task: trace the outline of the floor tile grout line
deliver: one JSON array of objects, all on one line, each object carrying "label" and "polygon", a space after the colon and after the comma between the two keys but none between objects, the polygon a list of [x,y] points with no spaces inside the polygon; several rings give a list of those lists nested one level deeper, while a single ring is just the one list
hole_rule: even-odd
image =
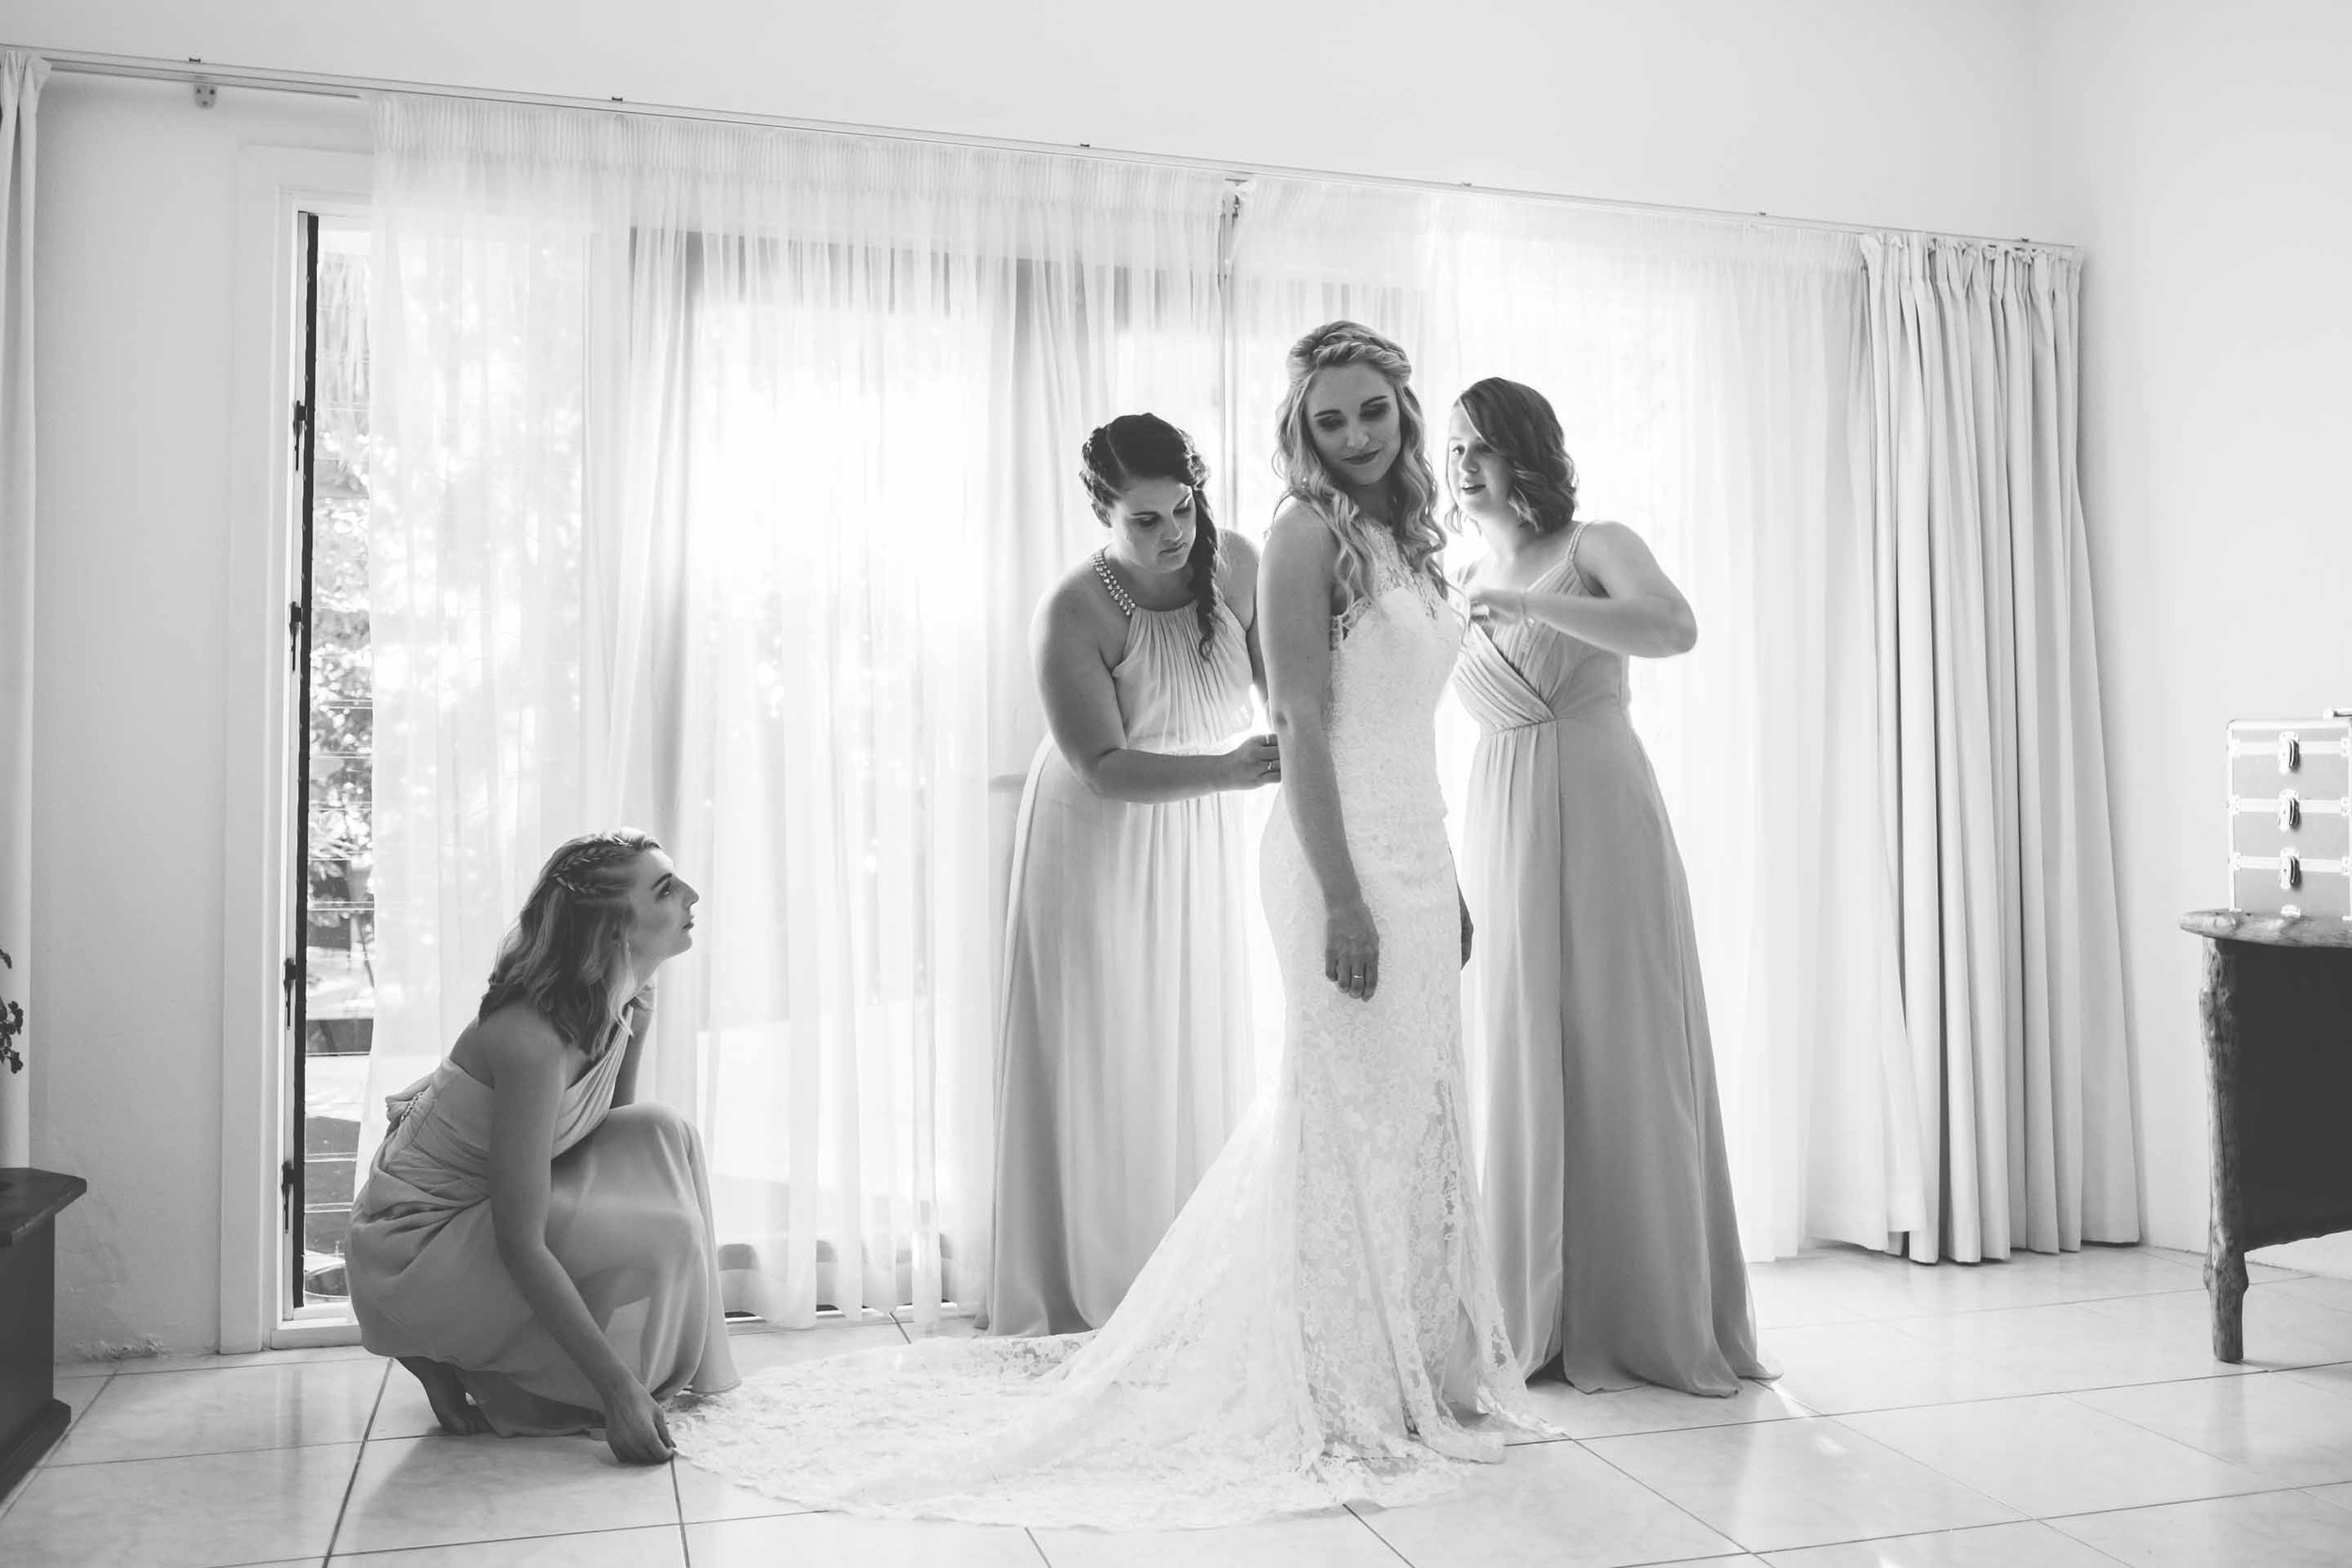
[{"label": "floor tile grout line", "polygon": [[[1931,1463],[1856,1428],[1845,1427],[1853,1435],[1877,1444],[1909,1462],[1921,1465],[1951,1483],[1983,1497],[1999,1507],[2008,1508],[2020,1514],[2022,1518],[2047,1525],[2056,1519],[2073,1517],[2088,1517],[2107,1513],[2134,1512],[2137,1510],[2220,1500],[2230,1497],[2271,1495],[2281,1491],[2300,1489],[2292,1483],[2270,1484],[2243,1491],[2171,1499],[2167,1501],[2124,1505],[2118,1508],[2084,1510],[2072,1513],[2044,1514],[2028,1513],[1985,1492],[1961,1478],[1950,1474]],[[2207,1453],[2177,1439],[2166,1439],[2200,1457],[2231,1465],[2261,1480],[2271,1480],[2247,1467]],[[2024,1396],[2034,1398],[2064,1396]]]},{"label": "floor tile grout line", "polygon": [[[128,1356],[103,1361],[79,1361],[56,1364],[54,1370],[57,1377],[82,1377],[125,1375],[139,1376],[191,1372],[230,1371],[367,1361],[375,1357],[361,1347],[355,1346],[346,1351],[344,1347],[304,1347],[289,1352],[262,1352],[230,1354],[212,1353],[173,1353],[150,1356]],[[196,1361],[183,1360],[184,1355],[201,1356]],[[181,1361],[179,1365],[161,1365],[170,1361]],[[86,1369],[104,1367],[103,1372]]]},{"label": "floor tile grout line", "polygon": [[332,1562],[356,1486],[358,1475],[362,1467],[369,1444],[373,1439],[373,1430],[383,1404],[394,1361],[388,1358],[384,1360],[375,1399],[372,1403],[352,1465],[322,1561],[323,1566]]},{"label": "floor tile grout line", "polygon": [[[334,1560],[339,1563],[355,1563],[367,1557],[398,1556],[410,1553],[460,1551],[477,1547],[510,1546],[518,1543],[549,1542],[663,1530],[669,1527],[658,1522],[596,1526],[580,1529],[559,1529],[531,1534],[488,1536],[458,1541],[422,1543],[412,1545],[381,1546],[343,1551]],[[705,1525],[744,1522],[737,1519],[701,1521]],[[745,1518],[795,1517],[801,1515],[752,1515]],[[292,1560],[260,1560],[266,1563]]]},{"label": "floor tile grout line", "polygon": [[[36,1478],[51,1466],[85,1417],[112,1384],[114,1375],[111,1371],[103,1377],[99,1387],[79,1410],[70,1407],[69,1424],[50,1447],[4,1497],[0,1495],[0,1521],[4,1521],[18,1501],[30,1488]],[[55,1375],[52,1380],[54,1399]]]},{"label": "floor tile grout line", "polygon": [[1377,1541],[1389,1552],[1408,1568],[1416,1568],[1405,1553],[1375,1528],[1358,1511],[1353,1503],[1343,1504],[1343,1511]]},{"label": "floor tile grout line", "polygon": [[[1669,1507],[1688,1517],[1700,1528],[1733,1544],[1737,1553],[1761,1556],[1760,1550],[1740,1542],[1727,1531],[1709,1523],[1689,1508],[1664,1494],[1639,1476],[1634,1475],[1604,1455],[1594,1450],[1587,1440],[1576,1439],[1577,1444],[1586,1454],[1648,1492]],[[1712,1430],[1724,1430],[1721,1425]]]},{"label": "floor tile grout line", "polygon": [[[1848,1426],[1836,1417],[1823,1417],[1853,1438],[1869,1443],[1902,1461],[1915,1465],[1953,1486],[2015,1516],[2011,1519],[1994,1523],[2038,1522],[2038,1517],[1926,1461],[1856,1428]],[[1747,1548],[1757,1555],[1761,1556],[1764,1548]],[[1915,1534],[1921,1531],[1901,1531],[1895,1534]],[[1861,1539],[1886,1539],[1883,1535]],[[1779,1551],[1795,1548],[1774,1548]]]},{"label": "floor tile grout line", "polygon": [[1939,1400],[1926,1400],[1912,1403],[1861,1407],[1837,1411],[1815,1410],[1813,1414],[1835,1418],[1870,1415],[2079,1394],[2121,1391],[2147,1387],[2163,1387],[2194,1383],[2233,1384],[2245,1380],[2352,1363],[2331,1361],[2260,1368],[2241,1372],[2217,1372],[2082,1386],[2077,1387],[2042,1389]]},{"label": "floor tile grout line", "polygon": [[[2230,1497],[2263,1495],[2279,1491],[2303,1489],[2304,1483],[2280,1481],[2248,1465],[2211,1452],[2185,1440],[2085,1403],[2083,1409],[2120,1420],[2142,1433],[2179,1448],[2196,1458],[2225,1465],[2268,1484],[2243,1490],[2147,1503],[2121,1505],[2117,1508],[2080,1510],[2072,1513],[2034,1514],[2029,1516],[2043,1522],[2056,1518],[2080,1516],[2217,1499]],[[1872,1439],[1906,1457],[1935,1469],[1931,1462],[1917,1457],[1883,1439]],[[1938,1473],[1963,1485],[1967,1483],[1938,1469]],[[2070,1398],[2066,1395],[2026,1397],[2034,1398]]]},{"label": "floor tile grout line", "polygon": [[2270,1497],[2288,1492],[2300,1492],[2306,1489],[2296,1483],[2273,1483],[2246,1490],[2104,1508],[2083,1509],[2063,1513],[2035,1515],[2039,1522],[2049,1524],[2064,1519],[2091,1518],[2112,1514],[2142,1512],[2153,1509],[2224,1502],[2240,1497]]}]

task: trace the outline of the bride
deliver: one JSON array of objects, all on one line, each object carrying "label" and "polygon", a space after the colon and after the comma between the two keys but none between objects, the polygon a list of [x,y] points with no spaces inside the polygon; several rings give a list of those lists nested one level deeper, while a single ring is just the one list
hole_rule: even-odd
[{"label": "bride", "polygon": [[1278,429],[1288,496],[1268,534],[1260,587],[1271,708],[1284,760],[1286,803],[1264,835],[1262,890],[1285,983],[1285,1048],[1279,1079],[1235,1132],[1108,1323],[1098,1333],[1024,1339],[941,1339],[768,1370],[672,1418],[675,1446],[689,1461],[777,1497],[862,1514],[1110,1528],[1209,1528],[1363,1499],[1394,1507],[1455,1485],[1464,1462],[1500,1461],[1504,1424],[1544,1430],[1527,1411],[1488,1271],[1466,1148],[1457,973],[1471,940],[1443,828],[1433,719],[1462,630],[1436,569],[1435,485],[1406,354],[1365,326],[1334,321],[1295,344]]}]

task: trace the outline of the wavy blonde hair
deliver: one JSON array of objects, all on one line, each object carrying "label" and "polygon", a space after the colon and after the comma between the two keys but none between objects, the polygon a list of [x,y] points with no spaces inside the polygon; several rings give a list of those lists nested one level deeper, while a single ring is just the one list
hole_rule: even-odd
[{"label": "wavy blonde hair", "polygon": [[630,921],[628,895],[637,857],[661,846],[649,835],[629,828],[575,837],[559,847],[546,863],[516,922],[502,942],[476,1015],[479,1020],[510,1004],[522,1003],[539,1014],[566,1040],[596,1059],[625,1032],[621,1027],[633,1009],[651,1007],[651,987],[623,990],[627,974],[623,940]]},{"label": "wavy blonde hair", "polygon": [[1408,572],[1424,577],[1440,594],[1446,587],[1438,559],[1445,542],[1435,513],[1438,487],[1425,448],[1425,426],[1419,401],[1410,385],[1411,360],[1396,343],[1361,324],[1341,319],[1319,326],[1296,341],[1287,355],[1288,385],[1277,415],[1278,451],[1274,466],[1287,495],[1315,508],[1329,523],[1340,545],[1336,574],[1350,604],[1374,594],[1369,549],[1372,534],[1383,526],[1365,515],[1340,485],[1317,451],[1308,420],[1307,400],[1315,376],[1322,371],[1353,364],[1368,365],[1393,388],[1399,409],[1399,451],[1386,477],[1391,502],[1388,530],[1404,555]]}]

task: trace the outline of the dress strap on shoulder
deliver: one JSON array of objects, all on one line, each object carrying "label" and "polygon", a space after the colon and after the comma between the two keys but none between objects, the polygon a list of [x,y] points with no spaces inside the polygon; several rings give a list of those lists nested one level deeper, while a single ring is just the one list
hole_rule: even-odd
[{"label": "dress strap on shoulder", "polygon": [[1125,618],[1132,620],[1136,610],[1136,604],[1119,582],[1108,567],[1106,548],[1100,548],[1091,558],[1096,574]]},{"label": "dress strap on shoulder", "polygon": [[1584,578],[1577,560],[1583,533],[1590,524],[1590,519],[1581,519],[1572,524],[1564,558],[1571,570],[1581,580]]}]

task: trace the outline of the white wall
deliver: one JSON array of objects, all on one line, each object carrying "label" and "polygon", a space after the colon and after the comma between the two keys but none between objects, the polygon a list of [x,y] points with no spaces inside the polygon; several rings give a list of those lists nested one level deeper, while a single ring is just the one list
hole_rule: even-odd
[{"label": "white wall", "polygon": [[[2063,0],[2046,13],[2042,69],[2048,87],[2053,204],[2086,252],[2084,477],[2092,551],[2151,1241],[2202,1249],[2208,1173],[2202,1053],[2197,1017],[2201,944],[2175,926],[2182,912],[2226,902],[2221,746],[2231,718],[2308,715],[2352,703],[2352,521],[2344,455],[2352,428],[2352,8],[2332,0],[2261,0],[2221,8],[2193,0]],[[2305,1266],[2352,1266],[2352,1245],[2344,1239],[2294,1253]]]},{"label": "white wall", "polygon": [[[1619,198],[2002,234],[2042,232],[2030,14],[2024,0],[1949,6],[1931,0],[1690,0],[1677,5],[1558,0],[1479,29],[1432,19],[1479,10],[1378,0],[1340,11],[1213,0],[1186,8],[1111,9],[1090,0],[1025,5],[1019,27],[961,4],[810,8],[688,0],[652,13],[611,0],[417,0],[405,7],[285,8],[253,0],[190,8],[162,0],[13,0],[1,42],[734,107],[804,117],[1332,169],[1460,179]],[[41,1005],[33,1156],[89,1179],[91,1193],[60,1224],[60,1345],[217,1343],[225,571],[228,551],[231,230],[240,144],[364,149],[367,125],[356,103],[230,89],[200,112],[185,87],[56,75],[40,106],[36,917]]]},{"label": "white wall", "polygon": [[2034,198],[2030,0],[1361,0],[1337,8],[1287,0],[1223,0],[1123,7],[1094,0],[878,0],[825,6],[751,0],[411,0],[402,5],[285,7],[269,0],[11,0],[0,42],[708,107],[961,134],[1531,188],[1612,198],[2044,238]]},{"label": "white wall", "polygon": [[31,1108],[35,1163],[86,1177],[90,1190],[59,1222],[59,1347],[156,1343],[169,1350],[216,1343],[219,1285],[225,593],[230,516],[231,279],[239,147],[249,142],[366,150],[368,124],[354,102],[226,93],[213,110],[198,111],[187,87],[54,75],[40,103],[37,234],[37,499],[34,908],[41,990]]}]

